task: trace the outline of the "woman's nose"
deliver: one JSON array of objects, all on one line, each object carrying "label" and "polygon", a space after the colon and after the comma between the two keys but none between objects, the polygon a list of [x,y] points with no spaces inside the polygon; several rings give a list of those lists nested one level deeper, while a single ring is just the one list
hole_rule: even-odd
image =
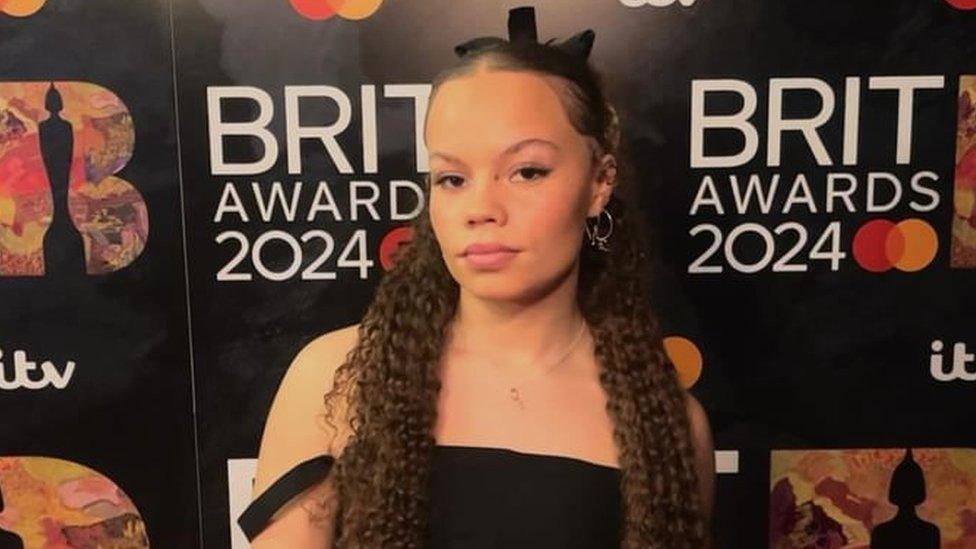
[{"label": "woman's nose", "polygon": [[506,189],[502,180],[496,176],[483,176],[472,181],[465,214],[468,225],[475,225],[493,221],[498,224],[503,224],[506,219],[507,202]]}]

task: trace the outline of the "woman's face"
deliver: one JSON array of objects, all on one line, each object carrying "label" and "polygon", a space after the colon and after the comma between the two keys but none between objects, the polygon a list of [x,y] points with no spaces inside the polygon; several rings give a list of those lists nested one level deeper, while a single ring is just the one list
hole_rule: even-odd
[{"label": "woman's face", "polygon": [[[575,131],[554,88],[555,80],[530,72],[481,69],[474,73],[446,81],[438,89],[429,106],[425,135],[430,167],[430,220],[448,269],[464,290],[485,299],[530,300],[551,290],[574,271],[582,240],[585,218],[599,213],[609,196],[610,189],[594,166],[588,138]],[[497,244],[515,251],[477,254],[465,251],[472,244]]]}]

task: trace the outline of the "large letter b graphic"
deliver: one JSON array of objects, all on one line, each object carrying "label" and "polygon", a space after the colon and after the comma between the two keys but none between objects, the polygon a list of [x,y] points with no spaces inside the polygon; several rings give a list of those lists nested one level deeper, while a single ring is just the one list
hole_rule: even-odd
[{"label": "large letter b graphic", "polygon": [[113,175],[123,169],[132,156],[135,137],[132,118],[124,103],[112,92],[98,85],[82,82],[0,82],[0,276],[68,276],[105,274],[125,268],[140,255],[148,239],[148,212],[142,196],[130,183]]}]

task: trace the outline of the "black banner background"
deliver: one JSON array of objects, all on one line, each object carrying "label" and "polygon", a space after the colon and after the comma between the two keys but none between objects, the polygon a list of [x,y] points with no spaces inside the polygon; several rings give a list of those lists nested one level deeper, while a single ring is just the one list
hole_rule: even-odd
[{"label": "black banner background", "polygon": [[[453,58],[452,46],[476,35],[504,36],[508,3],[435,0],[384,3],[365,20],[303,18],[287,1],[188,0],[127,2],[49,0],[37,14],[22,19],[0,15],[0,81],[71,80],[93,82],[118,94],[132,113],[137,134],[134,157],[118,174],[140,190],[149,208],[150,236],[142,257],[118,272],[71,281],[41,277],[0,279],[0,350],[25,349],[57,363],[75,359],[79,367],[67,391],[0,391],[0,413],[5,417],[0,456],[49,455],[83,463],[111,477],[134,499],[143,516],[152,545],[234,547],[229,461],[254,459],[270,402],[290,361],[313,337],[359,320],[381,275],[380,243],[407,220],[390,216],[392,180],[420,181],[414,126],[422,112],[410,97]],[[717,450],[738,453],[737,471],[719,475],[715,533],[719,549],[768,546],[771,454],[774,450],[920,447],[975,448],[972,380],[936,381],[930,372],[934,341],[943,341],[948,369],[955,341],[976,349],[974,269],[949,267],[961,76],[976,73],[976,10],[958,9],[945,0],[822,3],[797,0],[698,0],[690,5],[628,7],[622,0],[535,2],[540,40],[593,28],[597,36],[591,60],[607,77],[611,97],[618,107],[655,258],[653,298],[668,334],[691,340],[703,356],[703,372],[692,389],[709,412]],[[756,92],[757,155],[738,167],[698,168],[691,163],[693,83],[723,79],[745,82]],[[724,237],[746,222],[772,230],[789,221],[799,224],[809,239],[797,262],[808,265],[806,272],[742,272],[713,254],[706,264],[723,266],[722,273],[690,273],[689,267],[711,244],[707,234],[691,234],[700,223],[712,223]],[[318,139],[301,140],[299,173],[288,171],[287,88],[330,85],[349,98],[350,125],[335,138],[353,169],[345,173]],[[814,78],[832,90],[835,110],[818,131],[833,165],[820,165],[798,131],[783,132],[780,166],[767,163],[771,79],[808,87]],[[938,235],[935,256],[918,271],[868,272],[851,244],[865,222],[919,218]],[[215,174],[210,149],[222,146],[227,162],[251,162],[267,153],[257,138],[214,138],[212,121],[247,122],[264,112],[253,99],[229,99],[208,108],[208,90],[268,97],[274,112],[267,125],[279,147],[272,167],[238,175]],[[943,86],[913,92],[910,161],[896,162],[899,98],[897,91],[872,89],[872,77],[938,76]],[[771,213],[734,211],[729,174],[745,182],[753,173],[766,182],[780,173],[780,188]],[[891,172],[906,193],[893,208],[867,212],[864,186],[871,172]],[[861,184],[853,196],[857,211],[824,211],[825,179],[830,172],[851,173]],[[847,79],[859,84],[858,161],[842,164]],[[288,220],[279,208],[264,222],[253,193],[269,193],[277,183],[288,201],[301,180],[296,220]],[[833,221],[846,254],[836,269],[804,255]],[[332,98],[302,98],[296,120],[305,126],[329,125],[341,111]],[[354,181],[369,181],[379,189],[378,219],[349,217]],[[784,118],[812,117],[821,107],[820,97],[806,89],[784,91]],[[807,177],[818,210],[780,211],[796,173]],[[303,280],[301,272],[324,252],[323,240],[301,237],[317,229],[332,235],[336,247],[319,270],[335,272],[335,279]],[[372,264],[363,276],[335,259],[359,231]],[[326,182],[344,219],[322,212],[311,222],[305,218],[320,180]],[[728,213],[719,216],[708,206],[690,215],[705,176],[712,176]],[[744,145],[740,134],[716,131],[705,138],[707,155],[732,154]],[[907,183],[920,171],[930,171],[937,205],[925,212],[910,205],[930,199]],[[763,255],[762,241],[747,233],[731,250],[747,264]],[[741,97],[707,95],[707,114],[733,113],[742,107]],[[296,259],[297,242],[301,269],[276,281],[254,265],[253,246],[264,236],[268,240],[257,257],[270,273],[285,271]],[[227,212],[215,222],[230,185],[251,219]],[[364,121],[370,91],[375,93],[375,135]],[[775,235],[775,259],[783,257],[796,240]],[[250,274],[251,280],[220,280],[221,271]],[[375,172],[363,143],[376,139]],[[411,210],[416,199],[402,191],[399,210]],[[193,449],[193,412],[199,448]]]}]

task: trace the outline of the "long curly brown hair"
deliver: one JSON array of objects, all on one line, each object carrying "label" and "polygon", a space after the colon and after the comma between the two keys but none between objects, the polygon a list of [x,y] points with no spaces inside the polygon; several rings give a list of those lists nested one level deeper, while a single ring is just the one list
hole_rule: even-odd
[{"label": "long curly brown hair", "polygon": [[[467,54],[435,78],[431,98],[444,81],[474,70],[479,62],[497,70],[529,71],[557,78],[561,99],[575,129],[615,157],[618,166],[617,187],[606,206],[614,221],[609,253],[582,245],[577,301],[595,339],[595,357],[600,366],[599,380],[606,394],[620,466],[623,519],[620,527],[623,548],[698,549],[705,544],[706,532],[684,392],[665,353],[660,328],[649,302],[643,220],[631,201],[621,199],[627,178],[617,114],[605,98],[603,79],[589,64],[549,43],[509,43]],[[358,329],[358,340],[336,372],[333,388],[325,395],[326,417],[334,417],[337,399],[342,398],[350,437],[333,468],[339,511],[336,523],[336,547],[420,548],[425,545],[428,470],[436,442],[432,434],[440,386],[438,367],[446,332],[458,303],[459,287],[447,269],[428,217],[429,191],[422,212],[412,221],[412,239],[380,282]]]}]

